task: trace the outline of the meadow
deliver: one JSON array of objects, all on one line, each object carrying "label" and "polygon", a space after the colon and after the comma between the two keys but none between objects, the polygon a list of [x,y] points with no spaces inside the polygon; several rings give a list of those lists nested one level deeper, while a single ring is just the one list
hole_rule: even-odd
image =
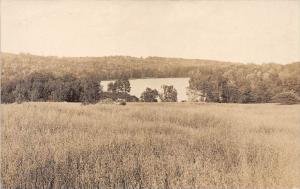
[{"label": "meadow", "polygon": [[1,105],[1,188],[291,188],[300,186],[300,105],[254,104],[221,104],[165,103],[129,103],[125,106],[110,104],[83,105],[76,103],[31,102],[31,103]]}]

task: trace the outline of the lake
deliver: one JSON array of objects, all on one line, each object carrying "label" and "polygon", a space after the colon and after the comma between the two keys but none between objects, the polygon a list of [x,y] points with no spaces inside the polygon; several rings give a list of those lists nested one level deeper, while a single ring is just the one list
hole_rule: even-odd
[{"label": "lake", "polygon": [[[129,80],[131,88],[130,94],[135,96],[139,98],[142,92],[148,87],[152,89],[157,89],[160,93],[162,90],[161,86],[164,85],[173,85],[176,90],[177,90],[178,96],[177,95],[178,101],[187,100],[187,94],[186,96],[187,88],[189,85],[189,78],[147,78],[145,79],[131,79]],[[101,81],[101,85],[103,86],[103,90],[107,92],[107,84],[116,80],[107,80],[105,81]]]}]

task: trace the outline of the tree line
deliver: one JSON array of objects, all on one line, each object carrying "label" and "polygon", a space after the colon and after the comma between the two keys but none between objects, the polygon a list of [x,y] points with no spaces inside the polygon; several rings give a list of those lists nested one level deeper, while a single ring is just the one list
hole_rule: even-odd
[{"label": "tree line", "polygon": [[[236,67],[228,66],[221,69],[216,67],[205,67],[194,71],[190,79],[188,95],[191,101],[203,101],[203,99],[208,102],[233,103],[261,103],[278,102],[286,104],[298,103],[300,94],[300,81],[297,68],[295,72],[287,72],[288,74],[284,76],[277,73],[268,71],[264,72],[260,70],[250,69],[246,66]],[[108,84],[107,91],[103,91],[99,78],[91,76],[90,77],[78,78],[71,75],[58,76],[48,73],[34,73],[24,78],[2,83],[1,90],[1,99],[2,103],[8,103],[30,101],[76,102],[89,103],[95,103],[104,99],[110,99],[114,101],[122,99],[128,102],[157,102],[159,98],[163,102],[177,102],[177,91],[173,86],[163,85],[162,92],[158,92],[157,89],[146,88],[139,98],[130,94],[131,88],[128,78],[122,78]]]},{"label": "tree line", "polygon": [[100,92],[102,89],[97,79],[92,77],[87,77],[79,79],[71,75],[66,75],[59,77],[55,77],[51,74],[47,73],[34,73],[24,78],[16,80],[10,82],[2,83],[1,94],[1,99],[3,103],[8,103],[30,101],[52,101],[59,102],[63,101],[70,102],[96,102],[100,97]]},{"label": "tree line", "polygon": [[[156,78],[171,77],[190,77],[189,90],[189,96],[194,100],[204,99],[209,102],[236,103],[264,103],[280,101],[284,99],[291,99],[288,101],[297,101],[300,95],[300,62],[283,65],[277,64],[245,64],[222,62],[206,60],[171,58],[154,57],[140,58],[123,56],[64,58],[37,56],[26,54],[14,54],[2,53],[1,59],[2,73],[2,102],[10,102],[26,100],[41,101],[66,101],[75,102],[84,101],[87,97],[86,93],[95,93],[94,88],[98,88],[98,85],[101,80],[127,78],[137,78],[152,77]],[[110,91],[106,92],[96,89],[100,94],[94,95],[94,99],[108,98],[117,99],[121,97],[129,101],[137,98],[130,96],[128,91],[122,91],[123,89],[115,89],[114,83],[109,86]],[[146,89],[145,93],[141,97],[148,99],[149,96],[154,96],[164,101],[164,97],[159,94],[153,89]],[[90,87],[94,89],[88,92]],[[43,90],[41,86],[46,86]]]},{"label": "tree line", "polygon": [[157,102],[158,97],[165,102],[173,102],[177,101],[177,91],[173,86],[163,85],[163,91],[161,94],[155,89],[146,88],[139,98],[130,94],[131,88],[129,80],[126,78],[122,78],[108,84],[108,90],[104,92],[100,80],[96,77],[77,78],[71,75],[58,76],[48,73],[33,73],[26,77],[25,78],[3,83],[1,89],[1,99],[2,103],[12,103],[16,102],[18,103],[30,101],[37,102],[47,101],[58,102],[81,102],[85,104],[96,103],[104,99],[110,99],[113,101],[123,100],[129,102],[135,102],[139,101],[146,102]]},{"label": "tree line", "polygon": [[236,103],[258,103],[281,102],[287,101],[286,103],[294,101],[295,102],[299,101],[300,91],[300,64],[295,64],[285,65],[287,66],[277,65],[231,65],[224,67],[201,67],[193,72],[189,84],[190,94],[201,96],[205,97],[209,102]]}]

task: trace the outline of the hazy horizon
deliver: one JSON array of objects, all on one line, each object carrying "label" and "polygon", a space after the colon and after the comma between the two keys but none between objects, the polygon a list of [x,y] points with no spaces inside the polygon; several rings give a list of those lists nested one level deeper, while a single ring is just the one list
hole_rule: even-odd
[{"label": "hazy horizon", "polygon": [[43,56],[74,57],[130,56],[135,57],[162,57],[211,60],[246,63],[278,63],[285,64],[300,61],[300,1],[229,1],[225,2],[191,1],[144,1],[140,2],[134,1],[69,1],[65,0],[59,1],[14,1],[2,0],[1,5],[1,52],[14,53],[26,53]]},{"label": "hazy horizon", "polygon": [[43,57],[47,57],[66,58],[93,58],[112,57],[123,57],[140,58],[144,59],[153,57],[160,58],[180,59],[191,60],[210,61],[223,62],[227,63],[246,64],[254,64],[258,65],[265,64],[278,64],[283,65],[296,63],[300,63],[300,60],[296,61],[280,63],[281,62],[262,62],[258,63],[254,62],[245,62],[229,61],[216,59],[212,59],[194,58],[176,57],[172,57],[154,56],[143,56],[137,57],[139,56],[125,55],[110,55],[92,56],[68,56],[50,55],[44,55],[36,54],[25,52],[0,52],[6,54],[20,55],[24,54],[25,55],[38,56]]}]

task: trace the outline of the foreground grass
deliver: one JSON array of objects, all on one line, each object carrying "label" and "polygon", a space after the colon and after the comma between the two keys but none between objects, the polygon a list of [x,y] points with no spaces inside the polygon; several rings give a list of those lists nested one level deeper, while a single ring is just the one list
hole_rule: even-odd
[{"label": "foreground grass", "polygon": [[238,188],[290,188],[300,186],[300,123],[299,118],[300,106],[283,106],[271,104],[263,105],[201,104],[203,105],[181,103],[175,104],[131,104],[124,106],[102,104],[83,106],[79,104],[57,103],[25,103],[20,105],[15,104],[7,105],[2,105],[1,144],[1,180],[3,188],[156,188],[185,188],[189,187]]}]

